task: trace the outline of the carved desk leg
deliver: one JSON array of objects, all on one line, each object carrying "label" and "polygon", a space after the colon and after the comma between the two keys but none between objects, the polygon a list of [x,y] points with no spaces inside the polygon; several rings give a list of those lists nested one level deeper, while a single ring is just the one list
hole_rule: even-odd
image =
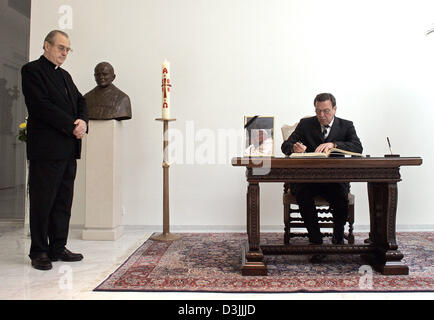
[{"label": "carved desk leg", "polygon": [[368,192],[370,208],[371,231],[370,238],[377,250],[373,263],[375,268],[383,274],[388,275],[408,275],[409,271],[408,267],[401,262],[403,255],[398,249],[396,238],[396,222],[397,200],[397,182],[393,183],[368,183]]},{"label": "carved desk leg", "polygon": [[375,231],[374,233],[375,219],[375,204],[374,202],[375,198],[374,196],[375,192],[374,188],[375,184],[373,183],[369,183],[367,184],[368,190],[369,211],[370,213],[370,229],[369,236],[368,238],[364,240],[364,243],[370,244],[374,243],[374,239]]},{"label": "carved desk leg", "polygon": [[257,183],[249,183],[247,195],[247,224],[248,242],[245,247],[243,253],[242,276],[252,276],[267,275],[267,270],[263,260],[264,256],[260,248],[260,225],[259,221],[260,219],[259,184]]}]

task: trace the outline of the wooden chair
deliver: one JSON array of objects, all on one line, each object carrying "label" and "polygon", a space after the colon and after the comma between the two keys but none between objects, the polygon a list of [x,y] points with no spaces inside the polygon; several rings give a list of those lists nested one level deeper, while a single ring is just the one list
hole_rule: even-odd
[{"label": "wooden chair", "polygon": [[[298,237],[307,237],[307,232],[294,232],[294,229],[305,228],[305,226],[299,210],[295,196],[291,194],[289,183],[285,183],[284,186],[283,200],[284,212],[284,243],[289,244],[291,238]],[[333,229],[333,223],[332,219],[333,209],[323,197],[317,196],[314,199],[319,219],[319,224],[323,237],[332,237],[332,232],[322,232],[326,228]],[[349,193],[348,195],[349,205],[349,213],[347,221],[349,225],[347,233],[343,237],[347,240],[349,244],[354,244],[353,223],[354,225],[354,204],[355,198],[353,194]],[[287,140],[296,127],[298,123],[291,126],[287,125],[282,126],[281,130],[282,130],[283,139]]]}]

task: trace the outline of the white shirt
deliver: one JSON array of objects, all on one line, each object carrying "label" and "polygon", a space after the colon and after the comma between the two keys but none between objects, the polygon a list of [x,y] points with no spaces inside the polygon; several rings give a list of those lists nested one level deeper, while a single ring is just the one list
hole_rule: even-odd
[{"label": "white shirt", "polygon": [[326,129],[326,134],[324,135],[324,139],[328,139],[327,138],[329,134],[334,121],[334,117],[330,123],[329,122],[329,126],[327,129],[325,126],[321,125],[321,132],[325,131],[323,130]]}]

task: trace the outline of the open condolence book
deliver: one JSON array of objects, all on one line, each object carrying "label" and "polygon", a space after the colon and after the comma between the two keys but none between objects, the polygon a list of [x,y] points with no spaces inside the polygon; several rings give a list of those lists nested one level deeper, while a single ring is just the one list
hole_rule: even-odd
[{"label": "open condolence book", "polygon": [[326,152],[313,152],[297,153],[293,153],[288,157],[291,158],[302,158],[306,157],[311,158],[326,158],[330,156],[330,154],[337,154],[353,156],[362,157],[364,156],[360,153],[357,153],[344,150],[336,148],[331,148],[333,149],[330,149]]}]

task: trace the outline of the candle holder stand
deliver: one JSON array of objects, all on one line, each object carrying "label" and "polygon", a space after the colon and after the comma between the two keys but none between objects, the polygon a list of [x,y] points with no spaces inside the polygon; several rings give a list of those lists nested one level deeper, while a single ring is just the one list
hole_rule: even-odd
[{"label": "candle holder stand", "polygon": [[168,124],[172,121],[176,121],[176,119],[169,119],[157,118],[156,121],[163,122],[163,162],[162,166],[163,168],[163,233],[152,236],[150,240],[159,241],[174,241],[179,239],[182,237],[179,235],[170,233],[169,212],[169,171],[170,165],[168,159],[168,146],[169,144],[167,135],[168,133]]}]

